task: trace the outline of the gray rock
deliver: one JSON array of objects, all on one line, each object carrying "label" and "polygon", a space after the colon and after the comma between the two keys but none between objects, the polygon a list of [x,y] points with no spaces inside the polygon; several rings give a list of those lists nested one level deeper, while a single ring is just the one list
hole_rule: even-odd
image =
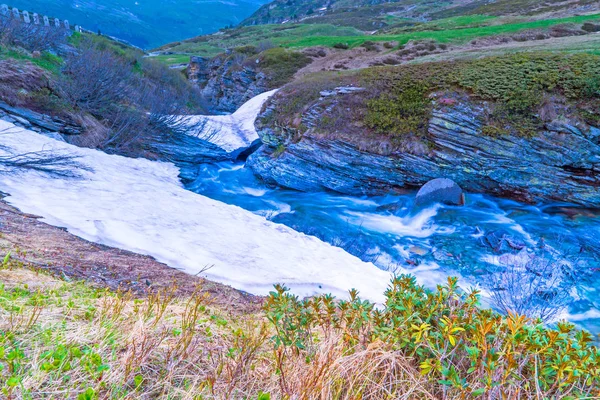
[{"label": "gray rock", "polygon": [[180,178],[185,184],[193,181],[197,178],[198,164],[231,160],[232,156],[216,145],[204,140],[185,134],[177,134],[164,141],[151,143],[151,147],[161,160],[172,162],[176,164],[180,169]]},{"label": "gray rock", "polygon": [[365,90],[364,88],[348,86],[344,87],[338,87],[333,90],[329,90],[323,91],[320,92],[320,96],[324,98],[339,95],[351,94],[356,92],[360,92]]},{"label": "gray rock", "polygon": [[27,128],[32,126],[32,124],[27,120],[19,116],[13,115],[12,116],[13,120],[14,118],[15,123],[23,127]]},{"label": "gray rock", "polygon": [[509,135],[491,136],[482,134],[482,115],[490,111],[485,109],[486,105],[462,101],[451,107],[435,107],[429,125],[430,150],[423,154],[396,151],[382,155],[361,150],[356,145],[313,131],[315,121],[322,117],[325,108],[318,105],[309,108],[302,116],[302,124],[308,130],[299,136],[292,130],[274,125],[269,115],[277,105],[276,99],[263,111],[256,124],[259,135],[265,145],[249,157],[248,166],[267,183],[304,191],[329,190],[351,195],[380,195],[392,192],[401,193],[418,188],[433,179],[443,176],[456,182],[462,189],[471,193],[484,193],[531,203],[543,201],[560,201],[600,208],[600,146],[597,140],[592,140],[578,129],[567,129],[564,124],[551,126],[554,130],[541,131],[531,139]]},{"label": "gray rock", "polygon": [[347,87],[340,87],[336,88],[336,91],[340,94],[352,94],[352,93],[364,91],[366,89],[359,87],[355,87],[349,86]]},{"label": "gray rock", "polygon": [[590,127],[587,137],[591,140],[596,142],[600,141],[600,129],[599,129],[595,127]]},{"label": "gray rock", "polygon": [[482,243],[487,247],[489,247],[494,251],[498,253],[515,250],[521,251],[526,247],[524,243],[510,235],[507,231],[501,229],[499,230],[493,231],[486,233],[482,239]]},{"label": "gray rock", "polygon": [[25,127],[35,126],[46,132],[59,132],[65,134],[79,134],[83,132],[81,127],[63,120],[35,112],[28,109],[17,107],[13,107],[3,102],[0,102],[0,109],[12,116],[10,122],[14,123],[18,122]]},{"label": "gray rock", "polygon": [[266,75],[258,70],[257,64],[252,64],[241,66],[235,58],[223,54],[208,61],[201,62],[197,59],[193,59],[188,68],[188,75],[190,79],[197,81],[205,98],[209,101],[211,110],[215,113],[233,113],[243,104],[254,97],[271,89]]},{"label": "gray rock", "polygon": [[581,135],[582,133],[580,129],[572,125],[565,121],[553,121],[545,125],[547,130],[559,133]]},{"label": "gray rock", "polygon": [[460,186],[450,179],[444,178],[437,178],[426,183],[419,191],[416,196],[415,201],[416,206],[421,207],[436,203],[440,203],[450,205],[462,206],[465,202],[464,194]]},{"label": "gray rock", "polygon": [[53,139],[59,141],[65,142],[64,138],[57,132],[41,132],[43,135]]}]

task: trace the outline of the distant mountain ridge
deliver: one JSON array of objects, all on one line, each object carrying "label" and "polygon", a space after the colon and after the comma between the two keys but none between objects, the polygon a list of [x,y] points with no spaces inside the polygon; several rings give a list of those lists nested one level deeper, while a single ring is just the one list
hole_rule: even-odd
[{"label": "distant mountain ridge", "polygon": [[275,0],[264,5],[251,16],[244,20],[241,24],[247,26],[253,25],[276,24],[287,22],[299,22],[313,24],[329,24],[354,27],[365,31],[396,27],[420,21],[425,21],[461,15],[494,15],[498,16],[509,15],[519,16],[548,13],[557,13],[568,10],[575,10],[584,13],[598,9],[599,0],[579,0],[567,2],[563,0],[451,0],[447,1],[435,0]]},{"label": "distant mountain ridge", "polygon": [[236,25],[259,8],[267,0],[230,0],[226,1],[206,0],[64,0],[6,0],[7,5],[23,10],[55,16],[62,20],[67,19],[73,24],[78,24],[92,31],[99,31],[126,41],[144,49],[156,47],[162,44],[200,35],[211,33],[228,26]]}]

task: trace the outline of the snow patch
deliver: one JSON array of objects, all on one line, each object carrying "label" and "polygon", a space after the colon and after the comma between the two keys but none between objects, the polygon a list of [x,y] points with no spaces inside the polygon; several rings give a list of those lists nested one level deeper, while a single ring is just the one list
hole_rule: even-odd
[{"label": "snow patch", "polygon": [[210,267],[202,276],[257,295],[266,295],[275,283],[283,283],[301,297],[326,292],[345,298],[348,289],[357,288],[364,298],[380,302],[391,277],[388,273],[316,238],[295,231],[235,206],[227,205],[184,189],[178,179],[179,171],[173,164],[111,155],[96,150],[74,147],[0,120],[0,130],[9,129],[8,133],[0,134],[0,153],[18,154],[43,150],[53,150],[78,156],[78,161],[93,171],[80,170],[81,178],[62,178],[28,170],[9,170],[0,174],[0,190],[11,194],[5,200],[24,212],[41,215],[48,224],[67,228],[72,233],[87,240],[151,256],[173,267],[196,275],[205,268]]},{"label": "snow patch", "polygon": [[235,113],[228,115],[204,116],[203,115],[184,117],[183,120],[191,127],[202,126],[198,128],[191,129],[187,134],[204,139],[220,147],[229,153],[241,152],[252,145],[259,137],[255,128],[254,123],[264,104],[278,90],[273,90],[254,97],[239,108]]}]

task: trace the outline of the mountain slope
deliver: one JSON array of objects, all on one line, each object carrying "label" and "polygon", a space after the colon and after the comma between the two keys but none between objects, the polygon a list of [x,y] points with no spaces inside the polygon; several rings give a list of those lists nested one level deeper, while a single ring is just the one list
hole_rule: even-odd
[{"label": "mountain slope", "polygon": [[13,0],[8,3],[12,7],[69,20],[73,24],[78,24],[89,30],[95,31],[99,30],[106,34],[120,38],[142,48],[156,47],[164,43],[213,32],[223,27],[237,24],[257,9],[265,0],[234,0],[228,1],[206,0],[43,0]]},{"label": "mountain slope", "polygon": [[535,0],[391,0],[360,0],[356,1],[342,0],[276,0],[263,6],[250,17],[242,22],[242,25],[253,25],[289,22],[316,23],[328,23],[340,26],[350,26],[364,30],[378,30],[383,28],[398,27],[413,23],[461,15],[489,15],[500,16],[511,15],[516,16],[549,13],[585,13],[597,10],[599,6],[598,0],[581,0],[566,2],[562,0],[549,0],[542,2]]}]

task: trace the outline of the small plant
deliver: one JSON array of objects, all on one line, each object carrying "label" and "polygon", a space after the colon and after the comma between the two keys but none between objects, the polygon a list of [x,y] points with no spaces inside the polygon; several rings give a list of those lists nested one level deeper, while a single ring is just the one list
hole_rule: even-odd
[{"label": "small plant", "polygon": [[523,252],[508,256],[504,263],[501,256],[499,262],[502,271],[493,275],[491,279],[492,300],[495,307],[505,313],[517,313],[545,323],[553,323],[572,301],[571,293],[577,287],[574,275],[584,280],[584,273],[575,271],[579,262],[561,257],[557,257],[545,251],[538,253],[531,253]]},{"label": "small plant", "polygon": [[[395,354],[404,371],[411,369],[418,370],[427,383],[422,382],[430,398],[470,398],[484,395],[488,398],[560,398],[567,395],[578,397],[596,396],[600,394],[600,358],[598,349],[591,345],[592,336],[584,331],[577,331],[571,323],[561,322],[556,329],[548,328],[526,317],[511,313],[503,317],[489,310],[478,308],[478,292],[463,293],[458,288],[456,279],[449,278],[448,283],[431,292],[416,284],[414,277],[400,276],[395,278],[386,293],[385,307],[378,309],[372,304],[362,300],[352,290],[348,301],[337,301],[329,296],[320,296],[302,301],[287,293],[287,288],[278,287],[269,297],[265,305],[268,318],[278,330],[272,341],[281,355],[282,347],[314,364],[322,357],[322,342],[334,337],[345,358],[366,357],[366,351],[373,357],[383,347],[388,354]],[[362,371],[364,375],[351,377],[343,375],[335,368],[322,367],[323,376],[310,388],[305,389],[314,397],[318,393],[344,393],[345,398],[359,398],[364,391],[396,398],[407,396],[406,377],[410,373],[397,371],[393,376],[381,375],[382,371],[372,367]],[[280,362],[283,376],[285,370]]]},{"label": "small plant", "polygon": [[395,87],[399,88],[390,93],[386,93],[377,98],[368,101],[367,106],[368,111],[365,120],[366,125],[378,132],[396,136],[403,135],[425,136],[427,132],[428,122],[432,107],[431,101],[427,98],[430,90],[426,83],[417,81],[411,81],[407,80],[398,82]]},{"label": "small plant", "polygon": [[588,22],[587,22],[582,25],[582,29],[587,32],[593,33],[596,32],[600,32],[600,24],[595,24]]},{"label": "small plant", "polygon": [[259,56],[259,68],[268,75],[270,87],[276,88],[281,86],[288,82],[293,77],[296,72],[311,62],[309,57],[301,53],[288,50],[281,48],[272,48],[262,52]]},{"label": "small plant", "polygon": [[372,41],[366,41],[360,46],[364,48],[368,51],[377,51],[378,49],[376,43]]},{"label": "small plant", "polygon": [[592,336],[563,321],[553,330],[533,320],[514,314],[504,317],[492,311],[478,308],[478,292],[462,292],[453,278],[432,292],[418,285],[413,277],[399,276],[393,280],[385,295],[385,304],[378,306],[361,299],[354,289],[344,301],[327,294],[301,300],[280,285],[264,301],[264,310],[232,311],[230,302],[216,304],[200,286],[195,293],[180,295],[176,286],[157,291],[148,298],[135,298],[128,294],[92,288],[86,284],[55,281],[34,291],[24,287],[0,288],[0,397],[9,399],[40,398],[54,393],[61,398],[88,399],[155,398],[228,399],[238,398],[267,400],[271,398],[332,399],[385,398],[449,399],[454,398],[562,398],[566,395],[591,398],[600,395],[600,352],[591,344]]}]

